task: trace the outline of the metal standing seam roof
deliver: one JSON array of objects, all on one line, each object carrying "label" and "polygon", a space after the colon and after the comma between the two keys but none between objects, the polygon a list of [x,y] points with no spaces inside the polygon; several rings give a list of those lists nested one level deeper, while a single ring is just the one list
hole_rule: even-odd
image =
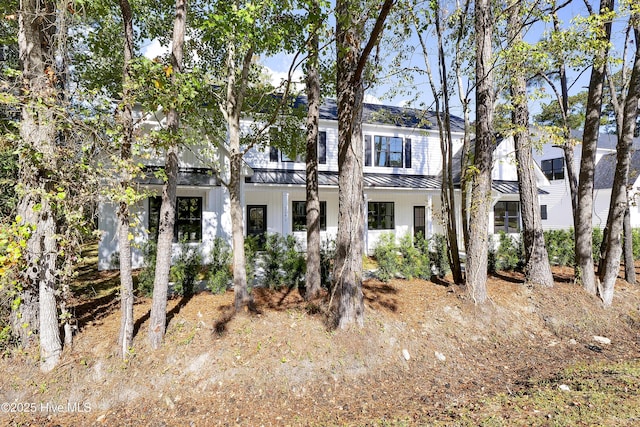
[{"label": "metal standing seam roof", "polygon": [[[426,175],[408,175],[394,174],[364,173],[364,188],[395,188],[439,190],[442,188],[441,183],[441,178],[438,176]],[[249,184],[294,185],[305,185],[306,181],[306,171],[300,170],[254,169],[253,175],[245,178],[245,182]],[[519,194],[519,187],[517,181],[500,181],[494,180],[491,187],[496,191],[502,194]],[[324,186],[338,186],[338,172],[319,172],[319,185]],[[547,193],[539,189],[540,194],[547,194]]]},{"label": "metal standing seam roof", "polygon": [[[188,168],[180,167],[178,173],[178,179],[177,186],[211,187],[220,186],[221,184],[216,174],[216,171],[212,169],[200,168]],[[156,172],[165,169],[160,166],[146,166],[144,172],[144,176],[136,179],[139,184],[148,185],[161,185],[165,183],[160,177],[156,176]]]}]

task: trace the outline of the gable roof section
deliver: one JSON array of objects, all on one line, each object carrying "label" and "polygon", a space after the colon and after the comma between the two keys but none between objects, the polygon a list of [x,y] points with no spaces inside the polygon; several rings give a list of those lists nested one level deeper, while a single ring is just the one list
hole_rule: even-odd
[{"label": "gable roof section", "polygon": [[[617,153],[609,153],[611,154],[604,155],[596,165],[594,176],[594,189],[612,189],[617,159],[616,158]],[[640,150],[634,150],[631,154],[629,173],[627,184],[629,185],[633,185],[640,175]]]},{"label": "gable roof section", "polygon": [[[386,125],[427,130],[438,130],[437,117],[433,111],[377,104],[363,103],[363,107],[362,120],[363,124],[373,124]],[[337,104],[335,99],[326,98],[320,107],[320,119],[338,121]],[[450,115],[451,128],[453,132],[464,132],[464,120],[456,116]],[[307,98],[302,96],[296,99],[296,105],[306,108],[307,102]]]}]

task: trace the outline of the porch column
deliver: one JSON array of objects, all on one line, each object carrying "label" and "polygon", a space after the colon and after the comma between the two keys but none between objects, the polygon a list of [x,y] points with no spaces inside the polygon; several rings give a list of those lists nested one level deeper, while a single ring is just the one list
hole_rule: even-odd
[{"label": "porch column", "polygon": [[289,192],[282,192],[282,216],[281,233],[284,237],[290,234],[289,229],[289,219],[290,215],[289,202]]},{"label": "porch column", "polygon": [[427,197],[426,216],[426,223],[427,229],[425,238],[431,238],[433,235],[433,217],[432,212],[433,208],[432,199],[432,195],[428,193]]},{"label": "porch column", "polygon": [[369,256],[368,222],[368,196],[365,192],[363,200],[363,222],[364,220],[363,229],[364,234],[363,238],[364,244],[364,249],[365,255]]}]

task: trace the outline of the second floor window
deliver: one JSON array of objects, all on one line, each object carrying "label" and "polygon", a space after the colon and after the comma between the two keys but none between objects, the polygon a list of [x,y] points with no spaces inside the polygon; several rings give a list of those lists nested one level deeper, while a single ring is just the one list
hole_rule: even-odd
[{"label": "second floor window", "polygon": [[394,221],[394,202],[368,202],[368,228],[371,230],[382,230],[393,229],[395,228]]},{"label": "second floor window", "polygon": [[374,166],[389,167],[403,167],[403,142],[402,138],[396,137],[390,137],[374,136]]},{"label": "second floor window", "polygon": [[371,135],[365,135],[364,139],[365,151],[365,166],[403,168],[411,168],[411,140],[399,137],[382,136],[376,135],[372,139]]},{"label": "second floor window", "polygon": [[[307,229],[306,218],[306,201],[292,201],[292,231],[304,231]],[[319,218],[321,230],[326,230],[326,201],[320,201],[320,218]]]},{"label": "second floor window", "polygon": [[[306,163],[306,152],[301,152],[294,158],[289,157],[285,152],[273,146],[269,147],[269,160],[272,162],[285,162]],[[319,131],[318,136],[318,164],[327,164],[326,141],[326,131]],[[272,136],[273,139],[276,136]]]},{"label": "second floor window", "polygon": [[564,180],[564,158],[554,158],[556,159],[541,160],[541,167],[542,171],[549,180]]}]

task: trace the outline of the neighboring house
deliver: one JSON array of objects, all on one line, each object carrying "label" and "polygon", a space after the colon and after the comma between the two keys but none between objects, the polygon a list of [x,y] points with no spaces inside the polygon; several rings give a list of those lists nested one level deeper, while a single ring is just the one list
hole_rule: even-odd
[{"label": "neighboring house", "polygon": [[[543,228],[547,230],[556,229],[568,229],[573,227],[573,218],[570,189],[562,147],[546,142],[539,132],[536,139],[543,144],[534,153],[534,159],[548,179],[548,185],[540,187],[547,193],[540,196],[541,211]],[[606,224],[615,168],[617,135],[601,134],[598,141],[596,152],[596,167],[594,181],[593,226],[603,229]],[[630,169],[629,182],[633,189],[632,200],[637,199],[639,185],[638,178],[640,171],[640,154],[634,153],[632,157],[632,164]],[[578,132],[572,132],[572,138],[575,142],[574,158],[576,174],[580,174],[581,148],[582,134]],[[640,227],[640,212],[635,204],[631,210],[631,221],[633,227]],[[635,138],[634,147],[640,150],[640,138]]]},{"label": "neighboring house", "polygon": [[[364,197],[363,218],[365,229],[365,251],[372,253],[380,234],[392,232],[399,238],[407,233],[429,236],[444,232],[441,223],[441,184],[442,160],[439,135],[435,113],[418,110],[365,103],[363,111],[364,171]],[[305,200],[305,164],[303,158],[291,159],[273,147],[251,149],[245,157],[247,168],[242,190],[245,218],[244,227],[246,236],[268,233],[293,234],[305,248],[306,235]],[[224,149],[215,150],[203,143],[202,147],[182,151],[180,160],[181,174],[178,184],[178,211],[176,223],[175,240],[186,239],[191,245],[199,245],[205,257],[216,235],[230,241],[231,229],[228,192],[224,186],[227,157]],[[319,162],[319,192],[321,204],[321,237],[329,240],[336,236],[338,212],[337,108],[334,100],[326,100],[320,111]],[[495,159],[493,193],[494,213],[490,219],[490,230],[516,232],[520,229],[517,176],[513,160],[513,144],[503,140],[494,154]],[[99,254],[99,269],[115,268],[114,257],[117,252],[115,210],[112,205],[104,204],[100,208],[99,227],[102,232]],[[134,232],[136,244],[142,245],[156,225],[159,208],[158,198],[152,196],[140,202],[135,208],[139,216],[139,226]],[[454,152],[460,151],[464,131],[462,119],[451,117]],[[159,191],[161,182],[150,173],[148,179],[140,183],[152,193]],[[142,253],[136,248],[133,259],[134,267],[142,266]],[[540,183],[547,182],[539,170]],[[457,200],[459,213],[460,199],[459,194]]]}]

